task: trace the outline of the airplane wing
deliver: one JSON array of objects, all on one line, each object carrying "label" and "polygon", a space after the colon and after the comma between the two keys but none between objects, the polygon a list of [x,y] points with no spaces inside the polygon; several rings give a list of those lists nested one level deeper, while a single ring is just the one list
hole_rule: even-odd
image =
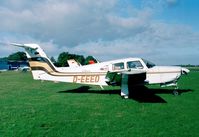
[{"label": "airplane wing", "polygon": [[108,72],[106,76],[107,80],[107,83],[110,85],[117,85],[121,86],[121,96],[126,97],[124,98],[128,97],[129,93],[129,87],[131,87],[139,85],[143,85],[147,83],[146,78],[146,73],[145,71],[137,70],[130,70],[132,71],[122,72]]}]

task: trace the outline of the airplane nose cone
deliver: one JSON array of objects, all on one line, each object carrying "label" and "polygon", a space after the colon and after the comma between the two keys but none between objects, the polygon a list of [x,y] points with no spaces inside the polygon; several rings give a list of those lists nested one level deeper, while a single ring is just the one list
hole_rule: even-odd
[{"label": "airplane nose cone", "polygon": [[190,70],[186,68],[182,68],[182,74],[187,74],[191,71]]}]

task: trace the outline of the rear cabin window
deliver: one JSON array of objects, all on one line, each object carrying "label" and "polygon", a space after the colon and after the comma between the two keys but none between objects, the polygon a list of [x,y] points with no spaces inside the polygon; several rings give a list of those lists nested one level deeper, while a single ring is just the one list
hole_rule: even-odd
[{"label": "rear cabin window", "polygon": [[41,57],[34,57],[29,60],[33,61],[46,62],[46,59]]},{"label": "rear cabin window", "polygon": [[129,61],[131,62],[127,62],[127,68],[130,69],[143,69],[143,66],[140,61]]},{"label": "rear cabin window", "polygon": [[117,63],[113,64],[113,70],[120,70],[124,69],[124,63],[122,61],[121,63]]}]

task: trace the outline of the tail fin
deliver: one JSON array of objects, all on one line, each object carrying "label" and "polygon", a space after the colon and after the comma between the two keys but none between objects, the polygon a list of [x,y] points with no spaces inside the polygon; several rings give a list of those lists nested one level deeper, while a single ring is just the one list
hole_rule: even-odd
[{"label": "tail fin", "polygon": [[24,48],[26,52],[27,57],[30,58],[37,57],[41,57],[48,58],[46,54],[44,52],[39,45],[35,44],[20,44],[13,43],[9,44],[11,45]]},{"label": "tail fin", "polygon": [[46,78],[42,77],[43,74],[47,72],[53,72],[57,69],[56,68],[47,56],[43,50],[39,45],[35,44],[20,44],[12,43],[9,45],[11,45],[24,48],[28,59],[29,60],[29,64],[32,72],[33,78],[36,80],[49,80],[49,78]]}]

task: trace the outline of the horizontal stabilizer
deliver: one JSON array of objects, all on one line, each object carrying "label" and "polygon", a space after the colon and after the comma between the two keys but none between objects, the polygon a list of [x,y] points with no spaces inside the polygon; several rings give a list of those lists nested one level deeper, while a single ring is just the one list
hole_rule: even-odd
[{"label": "horizontal stabilizer", "polygon": [[10,45],[24,48],[28,48],[36,50],[39,46],[36,44],[23,44],[13,43],[8,44]]},{"label": "horizontal stabilizer", "polygon": [[8,44],[10,45],[20,47],[25,47],[24,44],[12,43]]}]

